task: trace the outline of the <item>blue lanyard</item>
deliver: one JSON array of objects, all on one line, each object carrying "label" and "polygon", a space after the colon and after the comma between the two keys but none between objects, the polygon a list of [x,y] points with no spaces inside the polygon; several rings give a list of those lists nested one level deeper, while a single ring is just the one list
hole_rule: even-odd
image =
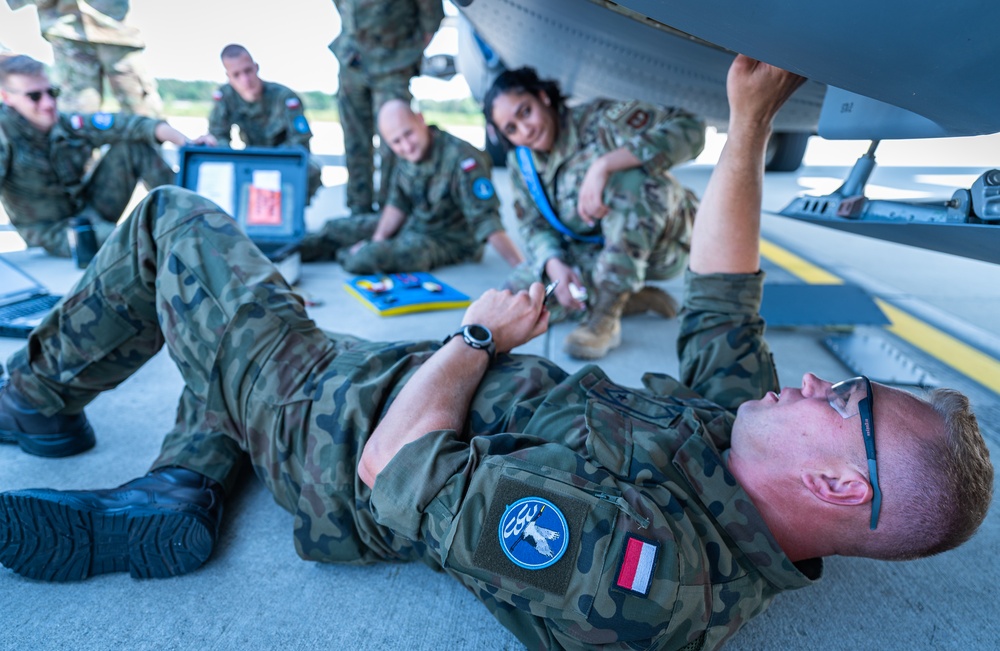
[{"label": "blue lanyard", "polygon": [[523,146],[517,146],[515,152],[516,158],[530,195],[542,215],[553,228],[564,236],[578,241],[603,245],[605,240],[602,235],[585,236],[575,233],[562,223],[554,212],[544,191],[533,161],[531,150]]}]

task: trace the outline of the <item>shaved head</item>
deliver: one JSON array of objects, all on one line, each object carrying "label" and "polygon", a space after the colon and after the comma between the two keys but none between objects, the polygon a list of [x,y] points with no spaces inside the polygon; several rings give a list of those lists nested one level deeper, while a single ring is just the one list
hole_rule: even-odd
[{"label": "shaved head", "polygon": [[415,163],[424,159],[429,151],[432,138],[431,130],[426,124],[422,115],[413,111],[408,102],[398,99],[392,99],[383,104],[378,113],[378,127],[380,135],[393,152],[402,159]]}]

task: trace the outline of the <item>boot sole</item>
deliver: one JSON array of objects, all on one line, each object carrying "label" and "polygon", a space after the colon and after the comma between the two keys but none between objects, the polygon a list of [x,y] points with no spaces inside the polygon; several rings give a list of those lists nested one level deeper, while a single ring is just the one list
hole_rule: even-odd
[{"label": "boot sole", "polygon": [[70,456],[84,452],[94,447],[96,439],[93,429],[89,423],[81,431],[73,433],[35,434],[6,430],[0,430],[0,443],[16,443],[26,453],[41,457],[56,458]]},{"label": "boot sole", "polygon": [[201,566],[213,551],[214,537],[208,528],[194,515],[142,507],[125,507],[119,510],[99,510],[71,503],[71,499],[55,494],[27,491],[0,495],[0,563],[19,574],[34,579],[59,582],[80,580],[104,573],[128,571],[133,578],[163,578],[185,574]]}]

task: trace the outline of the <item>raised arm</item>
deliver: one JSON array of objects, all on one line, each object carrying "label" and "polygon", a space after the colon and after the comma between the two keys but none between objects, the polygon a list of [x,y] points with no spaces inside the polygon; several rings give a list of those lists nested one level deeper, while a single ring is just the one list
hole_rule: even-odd
[{"label": "raised arm", "polygon": [[693,229],[689,268],[696,273],[753,273],[759,270],[759,238],[765,151],[773,118],[782,105],[806,79],[799,76],[739,54],[730,68],[727,85],[730,108],[730,119],[727,142],[711,176],[698,210]]},{"label": "raised arm", "polygon": [[[468,346],[460,336],[453,338],[425,362],[402,389],[366,444],[358,468],[360,478],[369,486],[374,486],[377,475],[405,445],[435,430],[462,430],[474,394],[491,361],[488,352]],[[548,312],[544,308],[544,289],[540,283],[534,283],[527,292],[512,294],[506,290],[489,290],[468,308],[462,321],[462,325],[479,324],[491,330],[498,354],[507,352],[543,333],[548,327]]]}]

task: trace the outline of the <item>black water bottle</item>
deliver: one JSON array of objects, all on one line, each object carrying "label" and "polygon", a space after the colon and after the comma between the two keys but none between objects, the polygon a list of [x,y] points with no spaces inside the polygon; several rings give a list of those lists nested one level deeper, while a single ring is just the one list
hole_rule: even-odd
[{"label": "black water bottle", "polygon": [[67,235],[71,252],[78,268],[85,269],[97,252],[98,246],[90,218],[79,216],[71,219],[67,228]]}]

